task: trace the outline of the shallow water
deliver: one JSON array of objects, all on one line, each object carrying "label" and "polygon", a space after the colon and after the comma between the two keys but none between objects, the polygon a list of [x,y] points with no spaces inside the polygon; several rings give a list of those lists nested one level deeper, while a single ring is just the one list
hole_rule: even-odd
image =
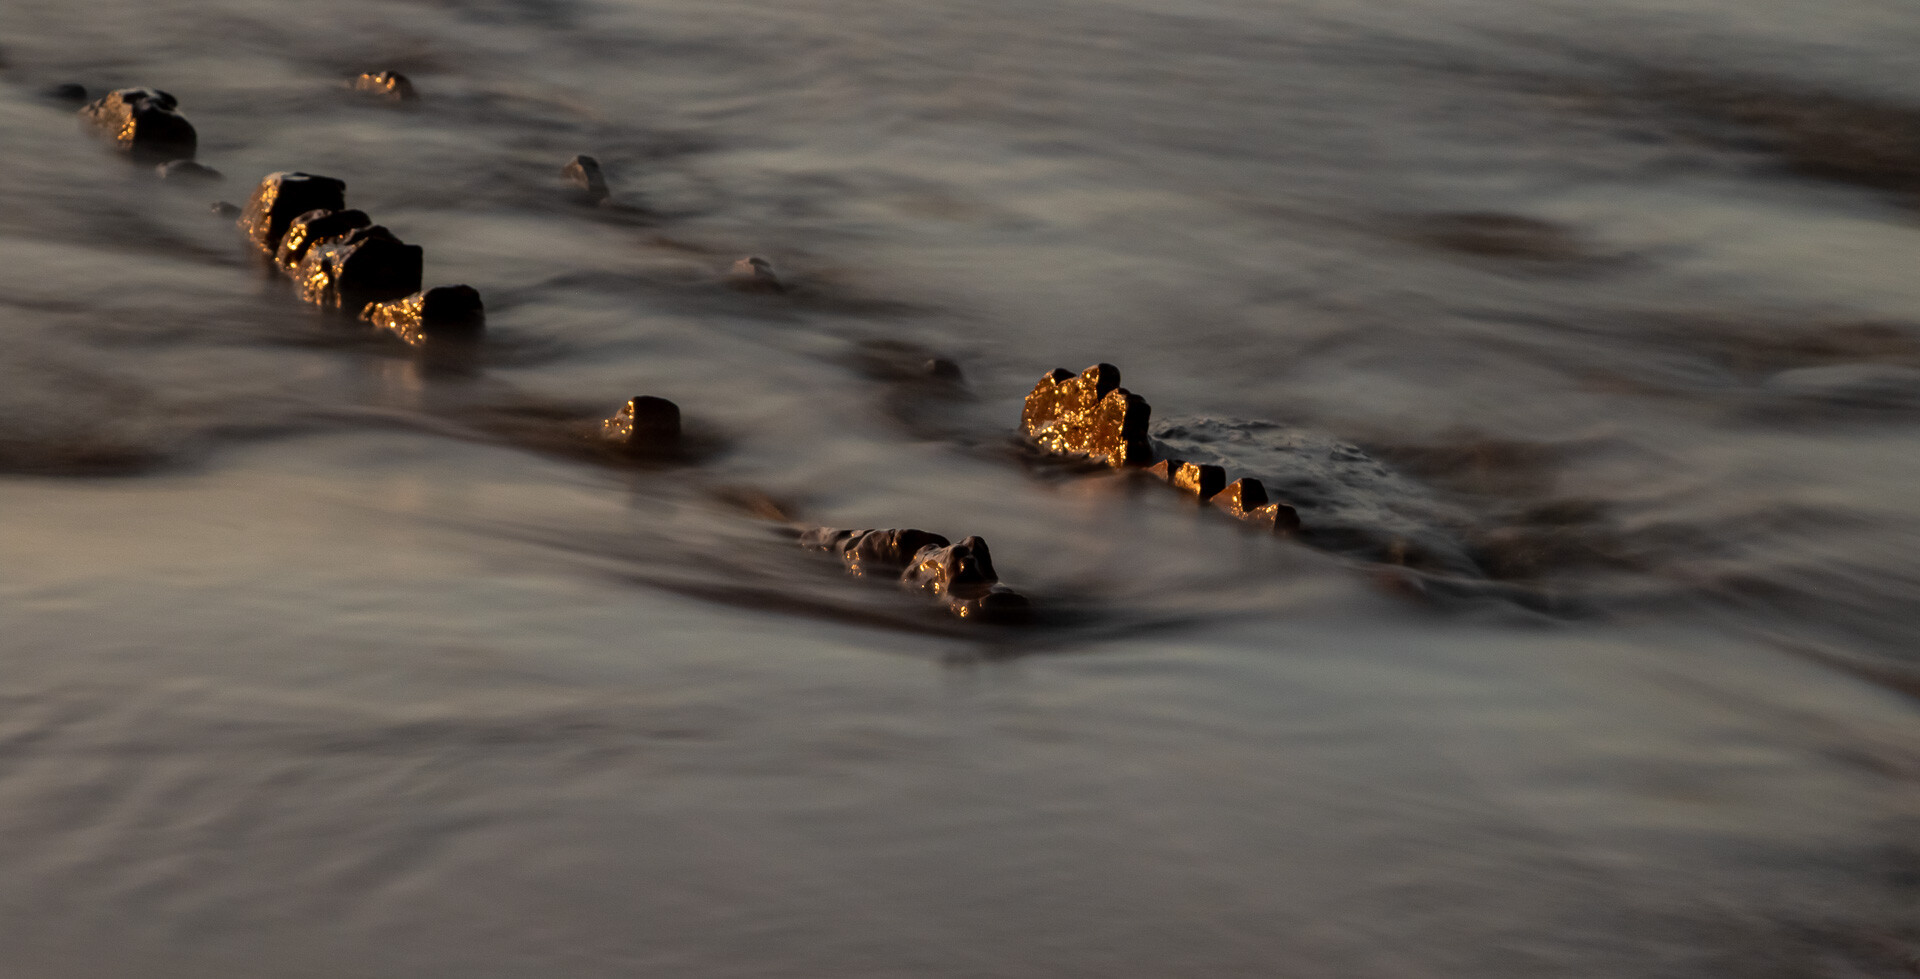
[{"label": "shallow water", "polygon": [[[1918,17],[1899,3],[974,3],[343,3],[9,4],[0,10],[0,323],[0,700],[0,971],[25,975],[1900,976],[1920,957],[1920,495],[1920,278]],[[206,208],[285,168],[343,178],[352,204],[426,250],[428,284],[469,282],[488,300],[489,345],[452,369],[302,307]],[[1103,361],[1152,404],[1160,445],[1264,480],[1300,507],[1302,538],[1276,542],[1124,482],[1037,462],[1012,440],[1021,398],[1043,372]],[[1026,629],[964,623],[796,548],[781,521],[984,536],[1001,574],[1041,609]],[[40,91],[64,81],[172,91],[224,184],[177,187],[111,157]],[[702,451],[678,465],[607,466],[574,433],[637,393],[679,402]],[[582,151],[605,165],[616,207],[570,205],[557,170]],[[354,97],[340,79],[378,68],[407,71],[424,97],[402,108]],[[743,254],[765,255],[791,288],[779,296],[731,291],[720,276]],[[932,356],[960,365],[960,387],[921,374]]]}]

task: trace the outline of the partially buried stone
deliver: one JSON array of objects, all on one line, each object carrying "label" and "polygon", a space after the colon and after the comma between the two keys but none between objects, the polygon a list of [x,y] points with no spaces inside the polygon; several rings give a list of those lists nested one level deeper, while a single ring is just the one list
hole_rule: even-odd
[{"label": "partially buried stone", "polygon": [[587,155],[577,155],[561,170],[562,176],[573,189],[575,196],[584,203],[597,204],[609,199],[610,193],[600,166],[595,158]]},{"label": "partially buried stone", "polygon": [[375,225],[350,231],[345,237],[310,248],[300,264],[296,277],[304,299],[322,307],[338,308],[358,316],[369,303],[401,298],[420,290],[424,255],[420,246],[406,245],[384,227]]},{"label": "partially buried stone", "polygon": [[785,286],[775,274],[771,265],[767,260],[756,256],[748,256],[738,260],[729,269],[725,277],[729,284],[744,291],[779,293],[785,291]]},{"label": "partially buried stone", "polygon": [[601,437],[626,451],[642,454],[669,450],[678,446],[681,434],[681,416],[679,407],[666,399],[650,396],[639,396],[630,400],[613,416],[602,422]]},{"label": "partially buried stone", "polygon": [[1029,603],[1025,598],[999,584],[986,543],[978,536],[969,536],[957,544],[921,548],[901,578],[903,584],[945,601],[950,612],[960,617],[994,617],[1018,615],[1028,611]]},{"label": "partially buried stone", "polygon": [[950,612],[964,618],[1013,618],[1029,612],[1029,601],[999,583],[986,543],[975,535],[955,544],[940,535],[915,529],[849,530],[818,528],[804,532],[799,539],[802,546],[836,554],[849,571],[865,576],[897,576],[902,585],[942,601]]},{"label": "partially buried stone", "polygon": [[1226,486],[1211,498],[1210,502],[1238,519],[1278,533],[1288,533],[1298,529],[1300,525],[1298,514],[1292,506],[1283,502],[1269,502],[1263,484],[1257,479],[1243,477]]},{"label": "partially buried stone", "polygon": [[194,157],[197,145],[197,135],[192,124],[175,112],[178,102],[172,95],[155,89],[135,88],[117,90],[84,106],[79,112],[84,121],[102,136],[113,140],[117,149],[136,160],[155,163]]},{"label": "partially buried stone", "polygon": [[1119,369],[1105,363],[1093,365],[1077,376],[1059,368],[1042,377],[1025,401],[1022,417],[1022,431],[1050,453],[1080,455],[1115,466],[1147,466],[1154,456],[1147,434],[1150,408],[1144,400],[1119,386]]},{"label": "partially buried stone", "polygon": [[1163,460],[1147,468],[1147,473],[1201,502],[1209,501],[1226,486],[1224,470],[1219,466],[1191,463],[1178,460]]},{"label": "partially buried stone", "polygon": [[331,210],[315,209],[299,215],[289,222],[275,255],[275,263],[289,275],[297,274],[304,258],[313,247],[339,239],[355,230],[371,226],[372,222],[369,216],[357,209]]},{"label": "partially buried stone", "polygon": [[229,202],[223,201],[210,202],[208,208],[210,213],[220,218],[229,219],[238,217],[242,212],[241,208]]},{"label": "partially buried stone", "polygon": [[76,106],[82,105],[88,101],[88,94],[85,87],[76,83],[63,83],[43,90],[42,95],[49,100],[66,103]]},{"label": "partially buried stone", "polygon": [[179,182],[196,182],[202,183],[222,181],[224,177],[219,171],[190,160],[173,160],[156,166],[156,173],[163,180]]},{"label": "partially buried stone", "polygon": [[484,329],[484,309],[479,293],[467,285],[437,287],[399,299],[371,304],[362,312],[362,318],[379,328],[393,333],[409,345],[418,347],[437,341],[469,341],[478,339]]},{"label": "partially buried stone", "polygon": [[390,71],[382,71],[373,73],[362,73],[352,81],[351,86],[354,91],[376,96],[397,102],[413,101],[419,98],[409,79],[401,73]]},{"label": "partially buried stone", "polygon": [[245,208],[238,223],[246,235],[268,258],[276,255],[283,236],[294,218],[314,210],[333,211],[344,209],[344,182],[337,179],[298,172],[275,172],[263,178]]}]

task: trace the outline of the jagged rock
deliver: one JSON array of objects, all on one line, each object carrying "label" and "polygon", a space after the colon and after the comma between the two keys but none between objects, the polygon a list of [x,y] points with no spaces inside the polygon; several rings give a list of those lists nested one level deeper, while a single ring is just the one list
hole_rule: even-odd
[{"label": "jagged rock", "polygon": [[613,416],[602,422],[602,437],[629,452],[648,453],[673,449],[679,445],[681,434],[681,417],[679,407],[666,399],[641,395],[630,400]]},{"label": "jagged rock", "polygon": [[767,260],[756,256],[748,256],[738,260],[729,269],[725,277],[729,284],[744,291],[781,293],[785,291],[785,286],[775,274],[771,265]]},{"label": "jagged rock", "polygon": [[288,223],[275,254],[275,263],[289,275],[296,275],[305,257],[313,247],[340,239],[355,230],[371,226],[372,222],[369,216],[358,210],[322,210],[316,209],[301,214]]},{"label": "jagged rock", "polygon": [[44,89],[41,94],[44,98],[77,106],[85,104],[88,100],[88,94],[85,87],[76,83],[64,83]]},{"label": "jagged rock", "polygon": [[922,548],[902,575],[903,584],[945,601],[953,614],[960,617],[1013,615],[1025,612],[1030,607],[1026,598],[1000,585],[986,543],[980,537],[970,536],[956,544]]},{"label": "jagged rock", "polygon": [[1200,502],[1206,502],[1219,493],[1226,485],[1224,469],[1219,466],[1198,464],[1169,459],[1158,462],[1147,468],[1146,472],[1155,478],[1165,482],[1172,487],[1194,497]]},{"label": "jagged rock", "polygon": [[156,173],[161,179],[179,182],[216,182],[224,180],[224,176],[219,171],[190,160],[177,159],[156,166]]},{"label": "jagged rock", "polygon": [[562,176],[574,190],[577,197],[584,203],[598,204],[608,199],[610,193],[600,166],[595,158],[587,155],[576,155],[561,171]]},{"label": "jagged rock", "polygon": [[276,255],[283,236],[294,218],[314,210],[335,211],[345,209],[344,182],[337,179],[297,172],[275,172],[264,177],[246,206],[238,223],[246,235],[269,258]]},{"label": "jagged rock", "polygon": [[1236,479],[1211,497],[1209,502],[1238,519],[1278,533],[1287,533],[1298,529],[1300,525],[1298,514],[1291,505],[1281,502],[1269,502],[1263,485],[1258,479],[1250,478]]},{"label": "jagged rock", "polygon": [[976,535],[954,544],[938,534],[912,529],[874,530],[846,530],[819,528],[802,533],[800,541],[803,547],[835,553],[850,572],[867,576],[896,576],[904,586],[942,601],[951,613],[964,618],[1011,618],[1028,612],[1029,601],[999,583],[986,543]]},{"label": "jagged rock", "polygon": [[362,313],[362,318],[379,328],[393,333],[411,346],[421,347],[430,341],[478,339],[484,329],[484,309],[479,292],[466,285],[435,287],[400,299],[370,304]]},{"label": "jagged rock", "polygon": [[1083,456],[1115,466],[1146,466],[1154,460],[1147,432],[1151,407],[1143,399],[1120,387],[1120,371],[1113,365],[1103,363],[1089,367],[1078,376],[1059,368],[1042,377],[1026,400],[1021,422],[1024,433],[1049,452]]},{"label": "jagged rock", "polygon": [[337,308],[357,315],[370,303],[401,298],[420,290],[424,256],[421,247],[404,244],[383,226],[375,225],[350,231],[345,237],[310,248],[301,262],[296,277],[304,299],[322,307]]},{"label": "jagged rock", "polygon": [[351,83],[351,87],[354,91],[379,97],[396,102],[403,102],[417,100],[418,96],[409,79],[401,73],[389,71],[382,71],[374,73],[361,73]]},{"label": "jagged rock", "polygon": [[175,111],[178,103],[172,95],[155,89],[136,88],[116,90],[80,109],[81,117],[101,135],[114,141],[117,149],[137,160],[156,163],[177,159],[192,159],[196,152],[197,135],[192,125]]}]

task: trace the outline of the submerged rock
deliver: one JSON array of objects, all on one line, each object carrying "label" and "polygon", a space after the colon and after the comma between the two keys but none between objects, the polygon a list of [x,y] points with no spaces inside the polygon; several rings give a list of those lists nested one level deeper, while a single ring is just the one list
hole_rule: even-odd
[{"label": "submerged rock", "polygon": [[1083,456],[1116,467],[1150,465],[1154,455],[1148,438],[1149,406],[1143,399],[1120,387],[1120,372],[1115,366],[1103,363],[1091,366],[1077,376],[1060,368],[1043,376],[1026,399],[1021,422],[1023,432],[1046,450],[1058,454]]},{"label": "submerged rock", "polygon": [[411,346],[421,347],[431,341],[478,339],[484,330],[484,308],[478,291],[464,284],[434,288],[398,299],[370,304],[362,313],[362,318],[380,329],[391,332]]},{"label": "submerged rock", "polygon": [[749,256],[737,260],[724,275],[728,284],[743,291],[780,293],[785,291],[785,286],[775,274],[771,265],[767,260],[756,256]]},{"label": "submerged rock", "polygon": [[801,533],[800,544],[806,548],[834,553],[850,572],[864,576],[897,576],[903,586],[942,601],[951,613],[962,618],[1014,618],[1030,610],[1029,600],[1000,584],[985,541],[974,535],[954,545],[941,535],[915,529],[853,530],[818,528]]},{"label": "submerged rock", "polygon": [[313,247],[341,239],[353,231],[373,225],[370,217],[360,210],[320,210],[316,209],[299,215],[290,222],[275,254],[275,263],[289,275],[296,275],[305,257]]},{"label": "submerged rock", "polygon": [[600,166],[595,158],[587,155],[576,155],[561,171],[562,176],[572,188],[577,198],[583,203],[598,204],[608,200],[610,193]]},{"label": "submerged rock", "polygon": [[46,88],[41,93],[43,97],[52,101],[61,102],[76,106],[82,105],[88,101],[88,93],[85,87],[76,83],[64,83]]},{"label": "submerged rock", "polygon": [[1286,533],[1299,529],[1300,521],[1296,510],[1287,503],[1269,502],[1264,486],[1258,479],[1249,477],[1234,480],[1209,500],[1212,505],[1245,522],[1280,533]]},{"label": "submerged rock", "polygon": [[190,160],[177,159],[156,166],[156,173],[163,180],[182,182],[216,182],[224,180],[224,175],[214,169]]},{"label": "submerged rock", "polygon": [[368,304],[405,297],[422,289],[423,249],[404,243],[381,225],[355,229],[343,237],[308,249],[295,275],[304,300],[328,308],[337,308],[358,315]]},{"label": "submerged rock", "polygon": [[242,213],[242,209],[238,206],[226,201],[215,201],[208,205],[209,212],[219,218],[228,219],[236,218]]},{"label": "submerged rock", "polygon": [[679,446],[682,434],[680,409],[672,401],[652,396],[639,396],[630,400],[613,416],[602,422],[601,437],[628,452],[645,454],[673,450]]},{"label": "submerged rock", "polygon": [[102,136],[113,140],[117,149],[137,160],[156,163],[172,160],[194,158],[197,146],[197,133],[188,121],[174,111],[178,103],[172,95],[156,89],[133,88],[117,90],[83,107],[80,111],[83,120]]},{"label": "submerged rock", "polygon": [[383,71],[372,73],[362,73],[352,80],[351,87],[354,91],[375,96],[396,102],[404,102],[417,100],[417,93],[407,76],[394,71]]},{"label": "submerged rock", "polygon": [[265,255],[271,258],[277,254],[281,241],[294,219],[311,211],[337,211],[345,208],[344,182],[337,179],[298,172],[275,172],[263,178],[245,208],[238,223],[243,231]]}]

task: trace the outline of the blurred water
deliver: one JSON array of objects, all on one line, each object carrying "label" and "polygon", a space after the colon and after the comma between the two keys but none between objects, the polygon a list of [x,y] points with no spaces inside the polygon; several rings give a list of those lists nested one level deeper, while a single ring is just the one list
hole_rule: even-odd
[{"label": "blurred water", "polygon": [[[7,340],[0,373],[0,971],[25,975],[1902,976],[1920,953],[1919,559],[1920,255],[1920,17],[1902,3],[1122,2],[903,4],[836,2],[108,3],[0,7],[0,296]],[[343,178],[351,203],[426,251],[429,283],[470,282],[488,299],[489,349],[468,371],[444,371],[300,306],[206,207],[283,168]],[[1162,446],[1266,480],[1301,506],[1304,543],[1266,541],[1158,495],[1030,465],[1010,441],[1021,397],[1046,370],[1100,361],[1152,404]],[[974,629],[804,554],[743,500],[772,500],[803,522],[985,536],[1002,575],[1047,610],[1032,630]],[[109,156],[43,88],[153,85],[177,95],[223,185],[177,187]],[[710,451],[688,466],[610,470],[571,448],[571,428],[643,392],[675,399]],[[617,208],[570,206],[556,172],[583,151],[606,166]],[[402,108],[353,97],[341,79],[379,68],[408,72],[424,98]],[[782,296],[729,291],[720,274],[746,253],[766,256],[794,288]],[[916,375],[936,355],[961,365],[960,391]]]}]

